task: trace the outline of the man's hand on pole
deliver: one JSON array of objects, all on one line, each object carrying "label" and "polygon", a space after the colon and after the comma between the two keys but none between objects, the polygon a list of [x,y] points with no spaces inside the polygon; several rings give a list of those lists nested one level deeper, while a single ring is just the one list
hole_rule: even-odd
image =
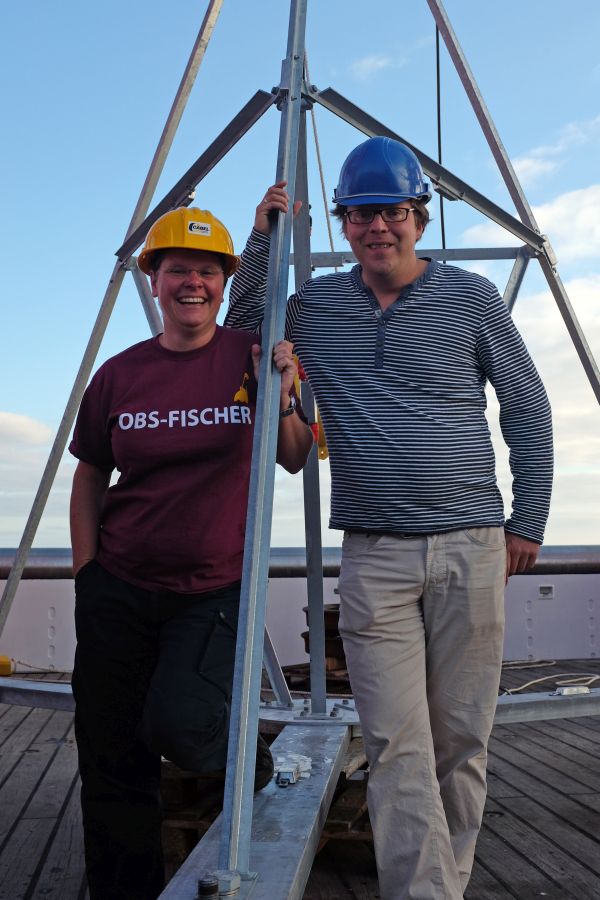
[{"label": "man's hand on pole", "polygon": [[[273,214],[279,212],[287,213],[289,205],[289,198],[286,190],[287,182],[283,181],[268,188],[263,198],[256,209],[256,214],[254,224],[254,228],[258,231],[266,235],[270,234],[273,220]],[[302,206],[302,201],[296,201],[293,206],[293,213],[295,217]]]},{"label": "man's hand on pole", "polygon": [[[294,380],[297,373],[297,366],[293,354],[293,346],[289,341],[283,340],[276,344],[273,350],[273,362],[276,368],[281,374],[281,385],[280,390],[281,396],[285,402],[284,406],[288,407],[290,392],[294,384]],[[258,382],[260,360],[262,352],[260,345],[256,344],[252,346],[252,355],[255,377]]]}]

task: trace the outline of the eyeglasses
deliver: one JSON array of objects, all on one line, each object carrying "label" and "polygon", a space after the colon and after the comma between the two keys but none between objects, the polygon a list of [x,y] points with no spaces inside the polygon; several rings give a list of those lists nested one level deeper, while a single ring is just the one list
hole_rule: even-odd
[{"label": "eyeglasses", "polygon": [[376,215],[379,214],[385,223],[399,223],[403,222],[407,219],[410,212],[415,211],[414,208],[398,207],[385,207],[380,209],[357,208],[346,212],[345,216],[351,224],[364,225],[372,223]]},{"label": "eyeglasses", "polygon": [[172,266],[163,270],[164,273],[174,278],[181,279],[186,278],[193,273],[195,273],[202,278],[213,278],[223,274],[223,270],[220,268],[211,266],[207,267],[194,267]]}]

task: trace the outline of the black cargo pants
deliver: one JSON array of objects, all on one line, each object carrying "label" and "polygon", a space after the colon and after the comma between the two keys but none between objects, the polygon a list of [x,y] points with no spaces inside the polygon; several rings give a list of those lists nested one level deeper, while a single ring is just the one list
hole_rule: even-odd
[{"label": "black cargo pants", "polygon": [[142,590],[110,574],[94,560],[83,567],[75,578],[77,645],[72,685],[76,703],[75,725],[82,785],[81,797],[87,871],[91,900],[154,900],[163,888],[159,787],[162,755],[186,770],[201,772],[225,768],[239,601],[239,583],[208,593],[189,595]]}]

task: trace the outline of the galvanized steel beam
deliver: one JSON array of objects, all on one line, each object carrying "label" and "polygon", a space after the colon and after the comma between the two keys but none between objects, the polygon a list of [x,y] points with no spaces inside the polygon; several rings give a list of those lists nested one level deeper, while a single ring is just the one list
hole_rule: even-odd
[{"label": "galvanized steel beam", "polygon": [[223,0],[209,0],[208,6],[174,100],[151,164],[137,204],[133,214],[128,233],[143,219],[148,209],[147,201],[153,197],[167,157],[189,97],[222,6]]},{"label": "galvanized steel beam", "polygon": [[318,103],[361,131],[368,136],[384,135],[399,141],[410,147],[418,158],[425,172],[431,179],[436,189],[448,199],[463,200],[527,244],[537,253],[545,253],[547,243],[544,237],[505,211],[482,194],[453,174],[435,160],[422,152],[403,137],[386,126],[331,88],[319,91],[313,87],[306,92],[309,99]]},{"label": "galvanized steel beam", "polygon": [[70,394],[30,511],[16,556],[7,581],[0,603],[0,637],[2,633],[20,581],[21,576],[62,457],[87,383],[126,271],[118,262],[114,268]]},{"label": "galvanized steel beam", "polygon": [[276,101],[276,95],[259,90],[230,122],[149,214],[127,238],[115,255],[124,262],[142,245],[149,229],[163,214],[179,206],[188,206],[192,199],[196,186],[217,164]]},{"label": "galvanized steel beam", "polygon": [[524,723],[532,721],[542,721],[560,718],[572,718],[584,716],[595,716],[600,714],[600,689],[590,689],[589,694],[562,695],[553,693],[537,693],[503,695],[498,698],[494,720],[494,725],[499,725],[517,722]]},{"label": "galvanized steel beam", "polygon": [[473,108],[479,124],[486,139],[518,213],[522,220],[533,230],[539,232],[539,228],[508,156],[468,63],[446,13],[440,0],[426,0],[460,79]]},{"label": "galvanized steel beam", "polygon": [[141,271],[138,267],[136,257],[130,257],[124,267],[131,273],[151,331],[152,335],[155,336],[163,332],[163,322],[157,306],[152,295],[147,277]]},{"label": "galvanized steel beam", "polygon": [[[314,443],[303,471],[303,490],[307,570],[308,620],[310,646],[310,682],[312,713],[321,716],[326,714],[326,688],[325,633],[323,603],[323,570],[319,478],[318,446]],[[293,223],[295,289],[311,278],[310,234],[306,136],[306,110],[301,110],[298,152],[294,200],[301,200],[303,204]],[[302,382],[301,387],[301,399],[303,407],[311,422],[316,421],[314,397],[309,382]]]},{"label": "galvanized steel beam", "polygon": [[[537,223],[508,156],[451,24],[440,0],[427,0],[429,6],[486,139],[518,213],[525,224],[535,231],[540,232]],[[600,402],[600,371],[582,330],[557,271],[554,252],[546,235],[541,235],[544,242],[539,258],[540,264],[597,400]]]},{"label": "galvanized steel beam", "polygon": [[[264,628],[278,423],[280,375],[272,367],[271,351],[275,343],[283,337],[288,289],[289,260],[292,226],[292,210],[286,215],[279,213],[274,223],[270,246],[266,306],[262,332],[263,353],[260,366],[242,580],[224,803],[222,841],[219,856],[219,869],[249,875],[249,859],[253,788]],[[278,150],[276,180],[295,184],[306,17],[306,0],[291,0],[287,52],[282,67],[278,104],[282,114]]]},{"label": "galvanized steel beam", "polygon": [[[16,558],[0,602],[0,637],[4,628],[31,547],[74,422],[80,403],[124,277],[124,269],[117,263],[114,268],[60,424],[26,524]],[[222,0],[211,0],[200,28],[198,38],[192,50],[174,102],[169,114],[128,228],[125,236],[130,235],[142,221],[149,207],[153,193],[175,134],[176,129],[184,108],[221,6]]]},{"label": "galvanized steel beam", "polygon": [[[322,828],[338,781],[349,739],[348,728],[333,728],[323,723],[308,727],[284,728],[271,747],[275,757],[300,754],[312,760],[311,776],[285,788],[279,787],[274,781],[254,797],[252,827],[250,838],[250,858],[258,876],[256,881],[242,881],[237,897],[241,899],[251,895],[252,900],[301,900],[318,845]],[[219,816],[172,878],[160,896],[160,900],[194,900],[197,896],[198,878],[204,873],[214,872],[218,864],[218,849],[222,820]]]},{"label": "galvanized steel beam", "polygon": [[[498,697],[494,724],[505,724],[509,722],[523,722],[596,715],[600,715],[600,688],[590,688],[588,693],[561,694],[553,692],[536,692],[502,695]],[[295,699],[289,707],[277,707],[270,703],[263,704],[260,710],[260,720],[271,725],[276,724],[292,728],[340,730],[351,728],[354,735],[358,733],[359,721],[354,705],[354,699],[350,696],[342,700],[331,698],[327,700],[327,722],[312,717],[303,700]],[[74,711],[75,706],[70,684],[63,682],[38,682],[13,676],[0,678],[0,703],[35,708]]]},{"label": "galvanized steel beam", "polygon": [[[519,238],[535,252],[552,293],[555,299],[594,393],[600,403],[600,372],[557,272],[555,256],[547,237],[536,231],[536,223],[528,207],[522,205],[518,207],[527,221],[521,222],[506,212],[404,139],[330,88],[320,92],[312,88],[306,92],[309,99],[322,105],[369,136],[384,135],[403,142],[415,152],[424,170],[441,193],[451,199],[461,199]],[[502,174],[510,181],[512,166],[502,167]],[[520,190],[516,177],[512,171],[515,196]],[[485,136],[490,140],[495,130],[490,126]],[[500,156],[505,155],[499,144],[497,152]]]},{"label": "galvanized steel beam", "polygon": [[566,326],[595,395],[600,404],[600,371],[575,314],[561,279],[551,260],[545,256],[539,256],[539,262]]},{"label": "galvanized steel beam", "polygon": [[[416,249],[416,255],[420,258],[429,258],[440,261],[510,259],[517,259],[523,254],[529,259],[533,253],[526,247],[515,247],[513,248],[475,248],[453,249]],[[335,251],[315,252],[311,254],[310,263],[313,268],[332,268],[349,264],[357,263],[356,257],[349,251]],[[291,253],[290,264],[294,264],[295,256]]]},{"label": "galvanized steel beam", "polygon": [[0,702],[17,706],[23,706],[32,708],[55,709],[74,712],[75,706],[70,683],[61,682],[57,683],[28,680],[11,677],[0,678]]},{"label": "galvanized steel beam", "polygon": [[503,295],[503,299],[509,311],[512,312],[515,303],[525,274],[530,257],[525,248],[520,248],[518,252]]},{"label": "galvanized steel beam", "polygon": [[267,628],[265,627],[264,635],[263,654],[263,661],[272,689],[277,701],[281,706],[289,708],[293,707],[293,701],[273,644]]}]

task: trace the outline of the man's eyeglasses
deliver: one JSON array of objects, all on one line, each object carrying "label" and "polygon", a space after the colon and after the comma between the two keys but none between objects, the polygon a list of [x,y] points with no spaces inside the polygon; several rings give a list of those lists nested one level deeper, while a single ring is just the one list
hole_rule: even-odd
[{"label": "man's eyeglasses", "polygon": [[403,222],[408,218],[408,214],[414,210],[414,208],[398,207],[385,207],[380,209],[357,208],[346,212],[345,216],[351,224],[364,225],[372,223],[376,215],[379,214],[385,223],[399,223]]},{"label": "man's eyeglasses", "polygon": [[207,268],[203,267],[196,267],[172,266],[162,270],[169,276],[180,279],[187,278],[191,273],[195,273],[202,278],[211,278],[216,277],[221,274],[223,274],[223,270],[217,267],[212,267]]}]

